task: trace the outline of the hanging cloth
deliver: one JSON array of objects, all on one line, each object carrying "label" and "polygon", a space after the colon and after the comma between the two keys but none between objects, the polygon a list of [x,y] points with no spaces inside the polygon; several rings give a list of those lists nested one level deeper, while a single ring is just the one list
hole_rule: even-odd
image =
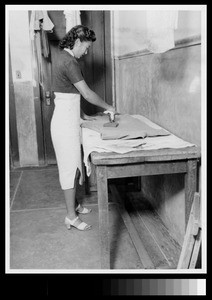
[{"label": "hanging cloth", "polygon": [[54,25],[48,16],[47,11],[32,11],[30,22],[30,34],[31,40],[34,40],[36,32],[40,32],[41,46],[41,51],[44,57],[48,58],[50,54],[47,32],[53,32],[52,28],[53,30]]},{"label": "hanging cloth", "polygon": [[81,25],[80,11],[65,10],[63,13],[64,13],[66,20],[66,33],[73,27],[77,25]]},{"label": "hanging cloth", "polygon": [[50,49],[49,45],[47,32],[45,30],[41,29],[40,36],[41,34],[41,49],[42,55],[46,58],[48,58],[50,55]]},{"label": "hanging cloth", "polygon": [[44,57],[47,58],[50,56],[50,49],[49,45],[47,32],[53,32],[52,28],[53,30],[54,25],[48,16],[47,11],[42,11],[43,17],[39,20],[41,21],[40,25],[41,29],[41,50]]},{"label": "hanging cloth", "polygon": [[50,19],[47,13],[47,11],[42,11],[43,15],[43,21],[42,28],[43,30],[52,32],[54,25]]},{"label": "hanging cloth", "polygon": [[46,31],[52,32],[54,25],[50,19],[47,13],[47,11],[32,11],[30,21],[30,36],[31,40],[34,40],[35,32],[42,29]]},{"label": "hanging cloth", "polygon": [[162,11],[147,11],[146,19],[147,25],[147,49],[152,52],[155,53],[162,53],[167,51],[175,47],[174,36],[174,30],[177,29],[178,25],[178,11],[166,11],[160,10]]},{"label": "hanging cloth", "polygon": [[33,48],[33,52],[36,53],[37,58],[38,74],[38,79],[43,91],[44,87],[43,71],[42,64],[42,55],[46,58],[50,58],[50,49],[48,39],[47,32],[53,32],[52,28],[53,30],[54,25],[48,16],[47,11],[32,11],[30,21],[30,37],[32,42]]}]

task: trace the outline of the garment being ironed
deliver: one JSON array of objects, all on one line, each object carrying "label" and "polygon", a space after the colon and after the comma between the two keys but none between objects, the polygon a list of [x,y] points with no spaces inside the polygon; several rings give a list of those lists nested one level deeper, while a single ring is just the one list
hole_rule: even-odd
[{"label": "garment being ironed", "polygon": [[124,139],[132,139],[149,137],[154,136],[168,135],[171,134],[167,131],[163,129],[156,129],[149,126],[140,120],[137,119],[129,115],[125,114],[126,115],[116,115],[116,116],[115,120],[120,124],[116,127],[104,127],[103,124],[109,122],[109,120],[108,116],[98,116],[97,115],[96,120],[84,122],[81,125],[81,127],[85,127],[99,132],[103,140]]}]

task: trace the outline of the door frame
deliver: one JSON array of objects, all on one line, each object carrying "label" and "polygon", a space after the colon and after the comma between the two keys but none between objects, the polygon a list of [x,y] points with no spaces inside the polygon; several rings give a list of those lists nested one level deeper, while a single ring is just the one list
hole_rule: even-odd
[{"label": "door frame", "polygon": [[[33,69],[33,77],[35,81],[36,85],[33,85],[34,105],[35,113],[36,133],[37,139],[38,159],[39,166],[43,166],[47,165],[46,162],[46,157],[44,143],[45,143],[44,136],[43,120],[42,115],[42,105],[41,100],[42,102],[39,82],[38,67],[34,68]],[[36,62],[36,66],[38,66],[37,56],[36,51],[36,46],[32,47],[32,61]],[[29,24],[32,11],[28,11],[29,19]]]},{"label": "door frame", "polygon": [[14,86],[12,78],[12,70],[11,61],[10,48],[10,44],[9,46],[9,149],[10,163],[10,167],[11,169],[20,167],[19,149],[18,142],[18,141],[17,120],[16,115],[15,94],[14,93]]}]

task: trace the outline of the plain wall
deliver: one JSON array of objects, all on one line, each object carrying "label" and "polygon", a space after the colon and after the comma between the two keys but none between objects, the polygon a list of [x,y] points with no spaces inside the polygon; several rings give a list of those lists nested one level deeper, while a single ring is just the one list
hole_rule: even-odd
[{"label": "plain wall", "polygon": [[185,47],[160,54],[152,54],[130,58],[116,60],[116,100],[117,110],[121,113],[140,114],[145,116],[180,137],[199,146],[201,145],[201,45],[194,45],[196,46]]},{"label": "plain wall", "polygon": [[[145,12],[120,12],[114,15],[116,27],[118,26],[118,33],[114,34],[115,60],[115,83],[116,103],[117,111],[121,113],[137,114],[141,114],[183,139],[199,146],[201,145],[201,42],[186,47],[185,44],[181,47],[175,48],[164,53],[156,54],[145,51],[145,31]],[[155,208],[164,223],[169,229],[171,235],[182,245],[186,228],[185,219],[185,208],[184,175],[180,174],[172,175],[148,176],[142,177],[142,190],[143,196],[149,200]],[[179,12],[178,32],[175,39],[179,40],[189,36],[196,35],[201,32],[200,23],[200,12]],[[144,33],[144,37],[140,39],[141,43],[138,45],[138,37]],[[139,14],[141,20],[140,25],[140,34],[138,29],[139,19]]]},{"label": "plain wall", "polygon": [[[12,77],[12,82],[14,89],[14,94],[16,113],[18,139],[20,163],[20,167],[25,166],[34,166],[38,165],[38,157],[37,140],[35,118],[34,98],[33,87],[33,72],[31,43],[29,35],[29,20],[28,11],[17,11],[8,11],[9,23],[9,42],[11,59]],[[18,70],[21,74],[21,78],[17,78],[16,73]]]}]

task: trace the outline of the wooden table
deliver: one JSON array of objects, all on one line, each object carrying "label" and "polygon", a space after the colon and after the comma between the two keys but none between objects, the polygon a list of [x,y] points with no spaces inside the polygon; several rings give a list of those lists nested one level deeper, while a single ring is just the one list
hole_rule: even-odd
[{"label": "wooden table", "polygon": [[96,169],[97,188],[99,215],[99,230],[101,254],[101,269],[110,269],[110,252],[109,229],[108,202],[108,179],[113,178],[119,178],[136,176],[157,175],[162,174],[185,173],[185,222],[187,224],[192,203],[196,190],[197,180],[197,162],[200,157],[200,148],[193,146],[195,147],[190,147],[178,149],[171,149],[149,150],[135,151],[124,154],[110,153],[102,152],[104,153],[92,152],[91,155],[91,163],[95,165]]}]

